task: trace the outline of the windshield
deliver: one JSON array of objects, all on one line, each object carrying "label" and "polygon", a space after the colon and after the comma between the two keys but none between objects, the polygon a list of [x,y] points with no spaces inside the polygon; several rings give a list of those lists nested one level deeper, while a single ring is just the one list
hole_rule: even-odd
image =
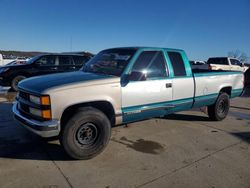
[{"label": "windshield", "polygon": [[117,76],[121,76],[121,75],[128,63],[136,52],[136,49],[109,49],[111,50],[106,50],[102,51],[99,53],[88,62],[82,69],[85,72],[90,72],[102,74],[112,75]]},{"label": "windshield", "polygon": [[209,58],[207,62],[209,64],[215,64],[224,65],[228,65],[228,59],[226,58]]},{"label": "windshield", "polygon": [[32,58],[25,62],[28,64],[31,64],[32,63],[41,57],[41,55],[37,56],[36,56]]}]

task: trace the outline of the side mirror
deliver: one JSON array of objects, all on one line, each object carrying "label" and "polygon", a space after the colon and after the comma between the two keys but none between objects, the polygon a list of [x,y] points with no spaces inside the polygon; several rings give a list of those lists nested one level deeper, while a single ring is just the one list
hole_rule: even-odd
[{"label": "side mirror", "polygon": [[141,72],[134,71],[130,73],[128,77],[129,81],[145,81],[146,79],[146,74],[145,74]]},{"label": "side mirror", "polygon": [[244,67],[244,63],[240,63],[240,66],[243,67]]},{"label": "side mirror", "polygon": [[146,75],[144,73],[140,72],[131,72],[128,76],[128,74],[122,76],[121,79],[121,86],[124,87],[131,81],[145,81],[146,79]]}]

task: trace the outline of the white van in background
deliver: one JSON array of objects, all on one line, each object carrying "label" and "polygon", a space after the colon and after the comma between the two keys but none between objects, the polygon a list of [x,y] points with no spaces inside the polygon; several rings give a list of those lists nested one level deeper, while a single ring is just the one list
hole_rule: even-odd
[{"label": "white van in background", "polygon": [[11,58],[7,59],[4,59],[2,54],[0,54],[0,67],[3,66],[8,65],[19,64],[23,64],[31,58],[24,57],[20,57],[9,59]]},{"label": "white van in background", "polygon": [[0,54],[0,66],[1,66],[5,65],[3,63],[3,56],[4,55]]}]

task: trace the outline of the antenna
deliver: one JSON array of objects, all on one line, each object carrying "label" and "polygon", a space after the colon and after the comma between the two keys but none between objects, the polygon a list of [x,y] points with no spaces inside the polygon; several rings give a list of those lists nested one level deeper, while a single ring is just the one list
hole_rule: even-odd
[{"label": "antenna", "polygon": [[72,35],[70,38],[70,52],[72,52]]}]

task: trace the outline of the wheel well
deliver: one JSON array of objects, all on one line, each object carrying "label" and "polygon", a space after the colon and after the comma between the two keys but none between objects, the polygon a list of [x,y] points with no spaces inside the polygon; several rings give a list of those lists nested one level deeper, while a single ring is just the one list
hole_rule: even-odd
[{"label": "wheel well", "polygon": [[227,95],[231,96],[232,87],[225,87],[221,89],[220,92],[221,94],[223,92],[229,94]]},{"label": "wheel well", "polygon": [[11,80],[12,80],[17,76],[22,76],[29,77],[29,73],[22,71],[20,72],[16,72],[16,73],[12,75]]},{"label": "wheel well", "polygon": [[97,101],[93,102],[90,102],[73,105],[64,110],[64,111],[61,118],[61,126],[64,126],[67,122],[76,112],[78,110],[83,107],[93,107],[101,111],[107,116],[110,121],[112,126],[115,125],[115,114],[114,109],[111,103],[106,101]]}]

